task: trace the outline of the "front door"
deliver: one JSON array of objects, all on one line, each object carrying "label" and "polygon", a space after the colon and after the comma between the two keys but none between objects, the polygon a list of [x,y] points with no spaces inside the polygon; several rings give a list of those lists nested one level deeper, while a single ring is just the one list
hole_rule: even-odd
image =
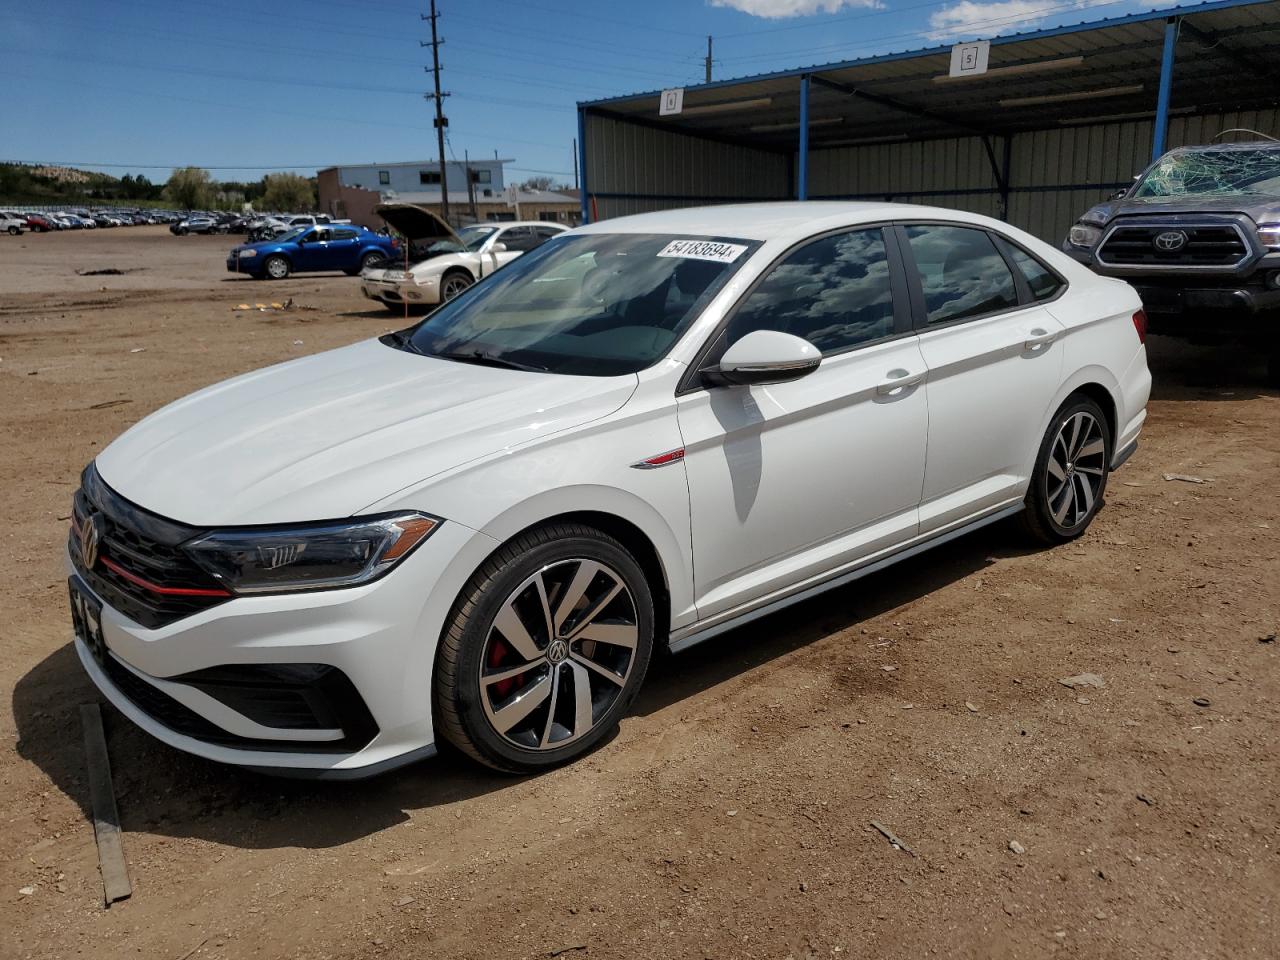
[{"label": "front door", "polygon": [[824,352],[820,368],[799,380],[772,385],[696,387],[679,398],[677,406],[690,491],[696,600],[700,618],[714,617],[791,591],[916,535],[928,418],[922,381],[925,367],[910,322],[908,297],[894,236],[879,227],[843,231],[806,242],[777,261],[734,310],[703,364],[714,363],[733,342],[755,329],[777,330],[804,337]]}]

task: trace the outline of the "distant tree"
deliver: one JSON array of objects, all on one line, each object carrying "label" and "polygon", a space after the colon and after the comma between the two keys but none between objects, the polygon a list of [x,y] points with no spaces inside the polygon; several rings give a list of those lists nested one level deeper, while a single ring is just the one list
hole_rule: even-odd
[{"label": "distant tree", "polygon": [[214,191],[209,171],[196,167],[184,167],[173,171],[164,189],[164,195],[167,200],[184,209],[208,209],[214,201]]},{"label": "distant tree", "polygon": [[294,173],[279,173],[265,176],[262,206],[268,210],[291,211],[311,210],[315,204],[315,192],[309,179]]},{"label": "distant tree", "polygon": [[535,191],[553,190],[555,186],[555,182],[553,178],[548,176],[535,176],[529,178],[519,185],[520,189]]}]

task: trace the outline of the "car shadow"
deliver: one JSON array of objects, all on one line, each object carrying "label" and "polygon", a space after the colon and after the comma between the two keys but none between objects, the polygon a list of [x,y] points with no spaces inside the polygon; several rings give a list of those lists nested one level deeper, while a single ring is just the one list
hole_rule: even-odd
[{"label": "car shadow", "polygon": [[1277,390],[1267,385],[1267,356],[1265,351],[1246,344],[1230,343],[1215,345],[1198,345],[1153,334],[1147,338],[1148,362],[1153,377],[1152,400],[1159,401],[1248,400],[1263,396],[1276,396]]},{"label": "car shadow", "polygon": [[[326,782],[277,778],[193,757],[160,743],[104,702],[103,711],[116,793],[124,829],[180,838],[195,838],[251,850],[294,846],[315,849],[344,844],[408,820],[411,812],[503,791],[520,782],[518,778],[495,774],[445,748],[438,757],[366,781]],[[842,631],[981,570],[999,559],[1031,551],[1019,547],[1007,524],[997,524],[827,594],[716,637],[684,653],[658,658],[632,713],[644,716],[757,668],[832,633]],[[102,701],[68,642],[20,678],[12,696],[19,755],[33,763],[88,815],[89,803],[78,704]]]}]

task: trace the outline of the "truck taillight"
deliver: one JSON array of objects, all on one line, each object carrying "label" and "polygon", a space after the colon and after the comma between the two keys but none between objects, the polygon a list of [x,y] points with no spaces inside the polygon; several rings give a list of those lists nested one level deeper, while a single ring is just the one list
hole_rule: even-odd
[{"label": "truck taillight", "polygon": [[1144,310],[1139,310],[1133,314],[1132,320],[1138,335],[1141,344],[1145,344],[1148,324],[1147,317]]}]

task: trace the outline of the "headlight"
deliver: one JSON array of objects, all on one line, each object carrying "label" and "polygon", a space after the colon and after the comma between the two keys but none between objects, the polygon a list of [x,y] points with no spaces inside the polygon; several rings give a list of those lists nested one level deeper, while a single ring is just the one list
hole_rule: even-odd
[{"label": "headlight", "polygon": [[1258,231],[1259,238],[1263,246],[1270,250],[1280,250],[1280,224],[1259,224]]},{"label": "headlight", "polygon": [[418,513],[405,513],[293,527],[215,531],[184,545],[192,559],[225,586],[238,594],[294,591],[353,586],[371,582],[389,571],[440,525],[440,520]]},{"label": "headlight", "polygon": [[258,252],[256,249],[246,249],[238,251],[238,257],[241,259],[257,256]]},{"label": "headlight", "polygon": [[1102,231],[1099,227],[1085,223],[1078,223],[1070,228],[1068,239],[1071,244],[1078,247],[1093,248],[1101,237]]}]

